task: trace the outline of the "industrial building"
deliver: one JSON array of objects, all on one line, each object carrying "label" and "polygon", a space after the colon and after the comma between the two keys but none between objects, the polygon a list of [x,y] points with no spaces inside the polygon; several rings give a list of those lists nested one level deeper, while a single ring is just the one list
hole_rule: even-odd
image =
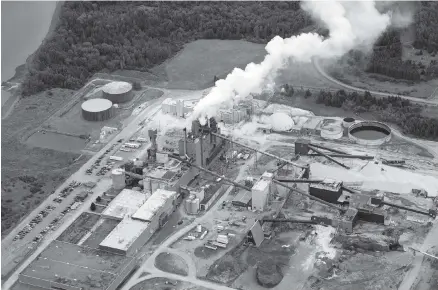
[{"label": "industrial building", "polygon": [[273,174],[268,172],[265,172],[261,177],[254,185],[252,188],[251,194],[252,204],[252,209],[255,210],[263,211],[265,210],[268,203],[269,197],[269,196],[272,192],[272,188],[273,186],[272,184]]},{"label": "industrial building", "polygon": [[227,124],[235,124],[245,120],[248,120],[250,116],[249,111],[245,108],[234,108],[230,109],[220,109],[218,113],[218,120],[220,120]]},{"label": "industrial building", "polygon": [[130,83],[124,82],[111,82],[102,87],[103,97],[103,98],[111,101],[111,102],[116,104],[129,102],[133,99],[134,95],[132,90],[132,86]]},{"label": "industrial building", "polygon": [[342,182],[337,181],[329,179],[324,179],[323,182],[319,183],[311,183],[309,186],[309,194],[313,196],[328,202],[333,203],[338,203],[338,200],[342,194]]},{"label": "industrial building", "polygon": [[111,202],[107,207],[102,213],[103,217],[121,220],[128,216],[132,216],[146,201],[146,196],[143,192],[136,191],[129,189],[123,189]]},{"label": "industrial building", "polygon": [[98,249],[93,249],[74,244],[54,240],[35,260],[34,260],[25,268],[18,278],[19,282],[36,287],[40,287],[46,289],[57,289],[78,290],[82,289],[97,290],[114,290],[135,270],[137,265],[134,258],[111,253]]},{"label": "industrial building", "polygon": [[84,102],[81,104],[83,118],[88,121],[104,121],[110,119],[114,116],[115,112],[115,108],[110,100],[98,98],[96,99],[91,99]]},{"label": "industrial building", "polygon": [[220,133],[220,130],[217,126],[217,121],[211,117],[205,125],[200,124],[199,120],[193,121],[191,131],[189,134],[185,128],[184,131],[184,138],[179,140],[179,155],[183,157],[187,156],[189,158],[195,160],[197,165],[205,167],[215,158],[222,149],[224,143],[223,139],[219,138],[211,133]]},{"label": "industrial building", "polygon": [[[130,213],[124,215],[122,220],[99,245],[100,249],[124,255],[133,255],[148,241],[153,234],[167,222],[168,218],[176,208],[177,193],[173,191],[158,189],[146,200],[140,198],[140,194],[145,197],[143,193],[125,189],[110,203],[109,208],[118,209],[116,213],[116,217],[122,216],[118,212]],[[124,191],[126,193],[119,198]],[[120,207],[126,207],[121,210]]]},{"label": "industrial building", "polygon": [[185,116],[193,111],[193,106],[189,105],[186,105],[184,100],[175,100],[171,98],[168,98],[163,101],[162,106],[162,112],[166,114],[172,115],[176,117],[179,117],[184,118]]},{"label": "industrial building", "polygon": [[301,130],[301,134],[306,135],[320,135],[321,131],[320,125],[322,120],[321,118],[317,117],[309,117],[307,121],[302,125]]}]

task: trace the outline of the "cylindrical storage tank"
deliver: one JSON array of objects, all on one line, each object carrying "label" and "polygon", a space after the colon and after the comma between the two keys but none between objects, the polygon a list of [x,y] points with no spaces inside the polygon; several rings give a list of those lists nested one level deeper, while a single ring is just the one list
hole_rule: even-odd
[{"label": "cylindrical storage tank", "polygon": [[102,87],[103,97],[103,98],[107,99],[116,104],[128,102],[132,100],[134,95],[133,96],[132,86],[130,83],[124,82],[111,82]]},{"label": "cylindrical storage tank", "polygon": [[138,183],[139,187],[144,188],[144,182],[145,181],[142,180],[138,181]]},{"label": "cylindrical storage tank", "polygon": [[192,209],[191,207],[192,213],[197,214],[199,210],[200,204],[199,198],[194,198],[196,199],[192,200]]},{"label": "cylindrical storage tank", "polygon": [[347,117],[343,119],[343,127],[345,128],[349,128],[353,123],[354,125],[355,119],[350,117],[349,117]]},{"label": "cylindrical storage tank", "polygon": [[112,180],[113,188],[119,190],[119,189],[123,189],[125,186],[125,174],[123,170],[118,168],[113,170],[112,171]]},{"label": "cylindrical storage tank", "polygon": [[143,187],[145,191],[153,192],[151,190],[151,182],[150,178],[144,178],[143,181]]},{"label": "cylindrical storage tank", "polygon": [[132,163],[135,163],[133,165],[137,167],[142,167],[144,163],[142,162],[144,161],[137,159],[139,160],[136,160]]},{"label": "cylindrical storage tank", "polygon": [[200,224],[198,224],[196,228],[196,231],[199,233],[203,232],[202,231],[202,225]]},{"label": "cylindrical storage tank", "polygon": [[192,214],[192,202],[195,198],[195,195],[191,194],[190,194],[188,198],[185,201],[185,205],[186,213],[191,214]]},{"label": "cylindrical storage tank", "polygon": [[135,191],[141,191],[141,188],[139,187],[133,187],[132,190]]},{"label": "cylindrical storage tank", "polygon": [[342,138],[343,134],[343,131],[341,127],[330,127],[332,128],[327,128],[321,129],[321,137],[325,139],[334,140]]},{"label": "cylindrical storage tank", "polygon": [[106,99],[91,99],[82,103],[82,115],[85,120],[90,121],[104,121],[109,119],[113,117],[115,111],[112,105],[112,102]]}]

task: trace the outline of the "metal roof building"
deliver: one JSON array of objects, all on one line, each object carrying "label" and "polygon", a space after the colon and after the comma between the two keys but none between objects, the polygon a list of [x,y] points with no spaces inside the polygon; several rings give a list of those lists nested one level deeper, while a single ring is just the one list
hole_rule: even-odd
[{"label": "metal roof building", "polygon": [[176,198],[177,193],[174,191],[170,191],[162,189],[157,189],[149,198],[135,213],[131,218],[147,222],[151,222],[155,217],[160,215],[169,203],[172,205],[172,203]]},{"label": "metal roof building", "polygon": [[107,207],[102,213],[102,216],[115,219],[121,220],[127,216],[131,216],[146,202],[146,197],[144,193],[136,191],[129,189],[123,189],[111,202]]},{"label": "metal roof building", "polygon": [[[148,240],[153,233],[148,233],[148,227],[150,223],[132,219],[130,218],[126,218],[121,221],[99,245],[99,248],[107,250],[121,254],[127,254],[133,250],[135,251],[144,244]],[[145,240],[145,235],[149,237]]]}]

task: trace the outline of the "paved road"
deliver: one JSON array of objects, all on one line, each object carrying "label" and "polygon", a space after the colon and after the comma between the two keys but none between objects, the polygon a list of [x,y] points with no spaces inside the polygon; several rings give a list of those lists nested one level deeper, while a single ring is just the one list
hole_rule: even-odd
[{"label": "paved road", "polygon": [[[199,279],[196,276],[196,266],[188,255],[184,254],[180,255],[187,263],[189,266],[189,275],[186,277],[167,273],[156,269],[155,264],[155,260],[158,255],[163,252],[171,252],[179,255],[182,252],[170,248],[171,245],[179,239],[186,235],[189,231],[193,230],[195,226],[201,223],[205,220],[210,220],[214,219],[214,211],[209,210],[206,214],[197,218],[191,223],[177,231],[161,244],[154,252],[140,267],[132,277],[127,282],[123,287],[122,290],[128,290],[140,282],[151,278],[150,276],[140,277],[143,272],[148,272],[152,274],[159,272],[162,273],[155,277],[164,277],[171,278],[176,280],[185,281],[198,285],[213,289],[221,290],[224,289],[233,289],[219,284]],[[255,154],[254,156],[246,161],[245,164],[240,167],[238,175],[235,180],[238,181],[243,178],[246,168],[254,163]],[[220,204],[227,199],[229,194],[233,188],[231,185],[228,189],[215,204]]]},{"label": "paved road", "polygon": [[[22,247],[32,239],[48,224],[65,209],[65,206],[72,203],[75,195],[73,193],[63,200],[62,206],[58,205],[56,209],[39,224],[20,241],[12,241],[13,237],[25,226],[29,223],[32,218],[37,215],[39,211],[43,210],[47,205],[52,204],[52,200],[58,195],[63,188],[73,181],[83,181],[92,180],[92,177],[85,174],[86,169],[90,167],[98,158],[102,154],[120,139],[128,139],[139,129],[138,125],[139,121],[151,116],[154,113],[156,113],[158,107],[167,95],[166,93],[163,97],[153,101],[152,104],[132,119],[130,123],[115,137],[94,156],[87,162],[75,173],[66,180],[63,184],[26,218],[7,236],[2,241],[2,253],[8,253],[11,249]],[[54,239],[78,217],[82,213],[84,209],[88,208],[93,200],[104,191],[109,188],[99,188],[93,189],[94,194],[79,208],[75,212],[67,221],[67,216],[63,218],[64,224],[51,234],[47,234],[43,243],[34,254],[27,259],[11,276],[3,285],[2,289],[8,289],[15,281],[18,277],[18,274]],[[12,256],[4,256],[10,260]],[[104,178],[99,182],[104,182]]]},{"label": "paved road", "polygon": [[[315,57],[312,61],[312,62],[315,68],[321,76],[322,76],[329,81],[340,86],[350,90],[361,92],[369,91],[372,95],[382,97],[387,97],[396,95],[397,94],[391,93],[381,92],[375,91],[371,91],[351,86],[341,82],[327,74],[321,67],[319,61]],[[422,99],[409,96],[401,95],[397,95],[401,98],[412,101],[413,102],[431,106],[438,106],[438,100],[436,99]]]}]

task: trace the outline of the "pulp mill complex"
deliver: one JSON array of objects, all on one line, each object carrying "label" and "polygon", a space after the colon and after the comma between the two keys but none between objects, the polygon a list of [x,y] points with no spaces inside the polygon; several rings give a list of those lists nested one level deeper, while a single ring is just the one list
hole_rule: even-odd
[{"label": "pulp mill complex", "polygon": [[[89,210],[83,213],[29,265],[19,275],[20,283],[51,289],[118,289],[140,265],[144,246],[162,231],[179,210],[187,217],[195,218],[222,207],[228,206],[253,218],[249,223],[244,215],[239,221],[228,221],[231,225],[240,224],[244,233],[242,240],[247,247],[260,247],[266,239],[271,239],[273,224],[279,222],[321,225],[335,228],[337,232],[351,234],[359,221],[388,226],[390,218],[386,208],[396,208],[430,219],[437,217],[435,208],[410,207],[390,201],[380,192],[370,192],[359,189],[346,182],[325,178],[314,178],[309,163],[310,158],[322,158],[331,164],[349,170],[350,166],[345,160],[367,160],[376,164],[403,165],[402,160],[391,160],[369,155],[353,155],[340,150],[314,143],[311,136],[331,140],[335,140],[369,146],[376,146],[390,141],[391,131],[386,125],[375,122],[359,122],[351,118],[327,118],[312,116],[296,119],[288,129],[278,133],[276,124],[259,124],[264,134],[299,135],[287,158],[255,148],[232,139],[223,132],[225,125],[248,121],[254,114],[260,114],[260,110],[251,102],[244,102],[237,108],[220,110],[217,118],[210,118],[201,123],[198,119],[193,121],[190,128],[185,128],[161,144],[156,139],[166,139],[155,129],[146,129],[142,135],[133,137],[128,141],[121,140],[119,155],[146,147],[145,154],[132,160],[114,155],[109,158],[108,166],[111,177],[111,189],[101,193]],[[82,116],[86,121],[103,121],[111,118],[120,103],[129,102],[132,98],[132,85],[124,83],[111,83],[102,88],[102,97],[87,100],[82,105]],[[259,176],[249,176],[240,182],[226,177],[226,170],[220,170],[214,165],[220,162],[227,165],[242,160],[246,162],[252,158],[256,167],[260,155],[275,161],[275,168],[263,171]],[[325,213],[315,211],[304,219],[282,218],[282,211],[292,193],[307,202],[312,202],[326,209]],[[209,238],[201,242],[207,250],[216,251],[227,248],[234,234],[230,233],[212,235],[214,229],[199,225],[194,233],[185,238],[191,240]],[[161,112],[179,118],[183,118],[192,112],[193,104],[180,100],[167,99],[162,103]],[[356,133],[365,128],[377,131],[376,137],[366,138]],[[225,193],[230,194],[226,202],[220,204],[216,203]],[[216,226],[217,232],[225,227]]]}]

